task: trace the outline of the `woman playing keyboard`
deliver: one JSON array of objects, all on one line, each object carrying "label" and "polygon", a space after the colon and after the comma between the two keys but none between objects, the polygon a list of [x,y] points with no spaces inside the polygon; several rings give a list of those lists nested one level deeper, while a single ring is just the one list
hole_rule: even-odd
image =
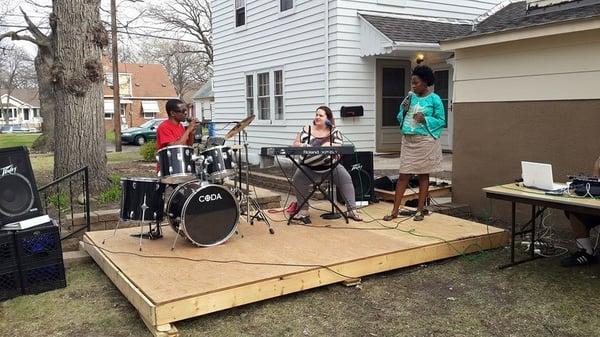
[{"label": "woman playing keyboard", "polygon": [[[334,118],[331,109],[326,106],[320,106],[317,109],[311,125],[306,125],[297,135],[292,146],[302,147],[311,146],[311,147],[328,146],[342,146],[342,136],[339,130],[335,126]],[[355,193],[351,178],[346,169],[341,165],[337,165],[333,171],[333,181],[346,203],[347,211],[346,215],[356,221],[363,221],[356,209],[355,198]],[[292,181],[298,205],[302,205],[301,209],[294,218],[310,224],[308,199],[304,202],[306,198],[310,193],[311,180],[299,169],[297,169],[292,179]],[[302,162],[305,171],[313,181],[320,181],[326,177],[333,160],[339,160],[335,156],[325,155],[315,155],[313,156],[305,156]]]}]

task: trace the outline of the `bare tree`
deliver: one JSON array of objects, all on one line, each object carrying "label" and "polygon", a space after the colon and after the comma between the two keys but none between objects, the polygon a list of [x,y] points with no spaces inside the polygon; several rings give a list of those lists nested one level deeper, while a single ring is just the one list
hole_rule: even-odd
[{"label": "bare tree", "polygon": [[[55,114],[56,101],[54,93],[54,57],[51,42],[53,38],[53,31],[45,35],[23,10],[21,10],[25,21],[27,25],[25,28],[0,34],[0,41],[4,38],[10,38],[14,40],[28,41],[37,46],[37,54],[34,60],[34,64],[37,77],[39,98],[40,100],[40,114],[43,119],[42,128],[43,135],[37,139],[33,146],[34,149],[45,152],[54,150],[54,136]],[[57,19],[51,14],[49,18],[50,25]]]},{"label": "bare tree", "polygon": [[175,41],[156,41],[152,43],[146,43],[139,56],[146,62],[151,63],[157,63],[161,64],[165,67],[178,96],[182,97],[191,91],[197,89],[211,77],[210,68],[205,67],[206,61],[201,54],[190,52],[190,46],[184,43]]},{"label": "bare tree", "polygon": [[38,48],[38,53],[35,59],[35,66],[38,77],[38,85],[41,104],[41,113],[44,120],[43,129],[49,141],[54,141],[54,177],[58,178],[84,166],[89,166],[91,187],[95,190],[101,189],[108,184],[106,163],[105,133],[104,129],[102,85],[104,76],[100,59],[102,48],[108,44],[108,36],[99,16],[100,0],[55,0],[52,4],[52,12],[49,16],[50,34],[44,34],[29,18],[26,13],[22,12],[28,27],[21,30],[0,34],[0,39],[8,37],[14,40],[24,40],[35,44]]},{"label": "bare tree", "polygon": [[6,89],[7,95],[5,101],[0,100],[0,111],[2,111],[5,124],[9,123],[9,117],[8,109],[4,108],[9,106],[10,97],[11,97],[14,89],[26,87],[31,84],[32,76],[31,72],[32,62],[30,55],[22,48],[17,47],[14,47],[4,50],[3,56],[0,60],[0,89]]},{"label": "bare tree", "polygon": [[53,12],[51,18],[51,27],[54,35],[51,44],[54,55],[54,91],[56,99],[55,152],[54,175],[61,176],[87,165],[90,169],[90,180],[92,189],[96,190],[104,187],[108,184],[106,163],[106,146],[103,107],[103,67],[101,63],[101,51],[108,43],[108,35],[100,19],[99,11],[100,0],[62,0],[53,2]]},{"label": "bare tree", "polygon": [[192,36],[198,41],[198,45],[195,45],[187,51],[202,54],[205,61],[205,66],[212,66],[213,62],[212,25],[212,12],[209,0],[173,0],[157,6],[153,6],[149,8],[149,16],[165,24],[165,30],[177,33],[183,33]]}]

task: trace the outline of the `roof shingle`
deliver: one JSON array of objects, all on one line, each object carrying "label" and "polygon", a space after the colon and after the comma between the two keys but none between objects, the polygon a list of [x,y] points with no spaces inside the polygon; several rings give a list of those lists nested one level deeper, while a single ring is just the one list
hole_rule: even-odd
[{"label": "roof shingle", "polygon": [[600,4],[592,4],[584,6],[573,6],[586,0],[570,1],[570,6],[566,7],[562,10],[548,10],[551,8],[546,8],[546,10],[534,9],[528,13],[526,1],[522,1],[510,4],[485,20],[475,26],[475,30],[463,37],[468,37],[497,32],[561,22],[573,20],[590,18],[600,16]]},{"label": "roof shingle", "polygon": [[417,20],[392,17],[378,16],[361,14],[361,16],[377,29],[394,42],[436,43],[442,40],[468,34],[471,30],[472,25],[464,24],[459,24],[422,20]]}]

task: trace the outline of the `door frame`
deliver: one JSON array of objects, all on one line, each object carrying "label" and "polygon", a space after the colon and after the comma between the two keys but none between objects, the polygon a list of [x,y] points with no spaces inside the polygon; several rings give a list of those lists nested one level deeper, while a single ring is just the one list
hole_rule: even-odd
[{"label": "door frame", "polygon": [[442,141],[442,147],[444,151],[452,151],[453,145],[453,125],[454,127],[453,118],[453,98],[454,70],[452,64],[448,63],[441,63],[432,65],[431,66],[434,73],[437,71],[448,71],[448,109],[447,114],[448,118],[447,123],[448,127],[442,133],[440,138],[445,138]]},{"label": "door frame", "polygon": [[[383,131],[385,129],[399,128],[397,126],[391,127],[384,127],[382,124],[383,120],[382,113],[383,73],[383,68],[387,67],[404,68],[405,70],[405,87],[408,92],[410,85],[410,77],[412,66],[411,60],[405,59],[393,59],[377,58],[375,64],[375,69],[376,73],[375,80],[376,93],[375,98],[375,108],[376,112],[375,125],[375,131],[376,137],[375,148],[376,152],[395,152],[399,151],[401,143],[399,141],[397,145],[392,147],[389,144],[384,146],[382,141]],[[398,134],[401,132],[397,129]]]}]

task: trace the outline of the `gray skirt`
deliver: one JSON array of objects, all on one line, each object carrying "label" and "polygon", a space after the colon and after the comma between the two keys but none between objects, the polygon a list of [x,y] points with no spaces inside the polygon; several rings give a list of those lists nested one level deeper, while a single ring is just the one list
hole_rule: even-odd
[{"label": "gray skirt", "polygon": [[405,135],[402,137],[399,174],[427,174],[442,171],[442,152],[440,140],[430,136],[416,135]]}]

